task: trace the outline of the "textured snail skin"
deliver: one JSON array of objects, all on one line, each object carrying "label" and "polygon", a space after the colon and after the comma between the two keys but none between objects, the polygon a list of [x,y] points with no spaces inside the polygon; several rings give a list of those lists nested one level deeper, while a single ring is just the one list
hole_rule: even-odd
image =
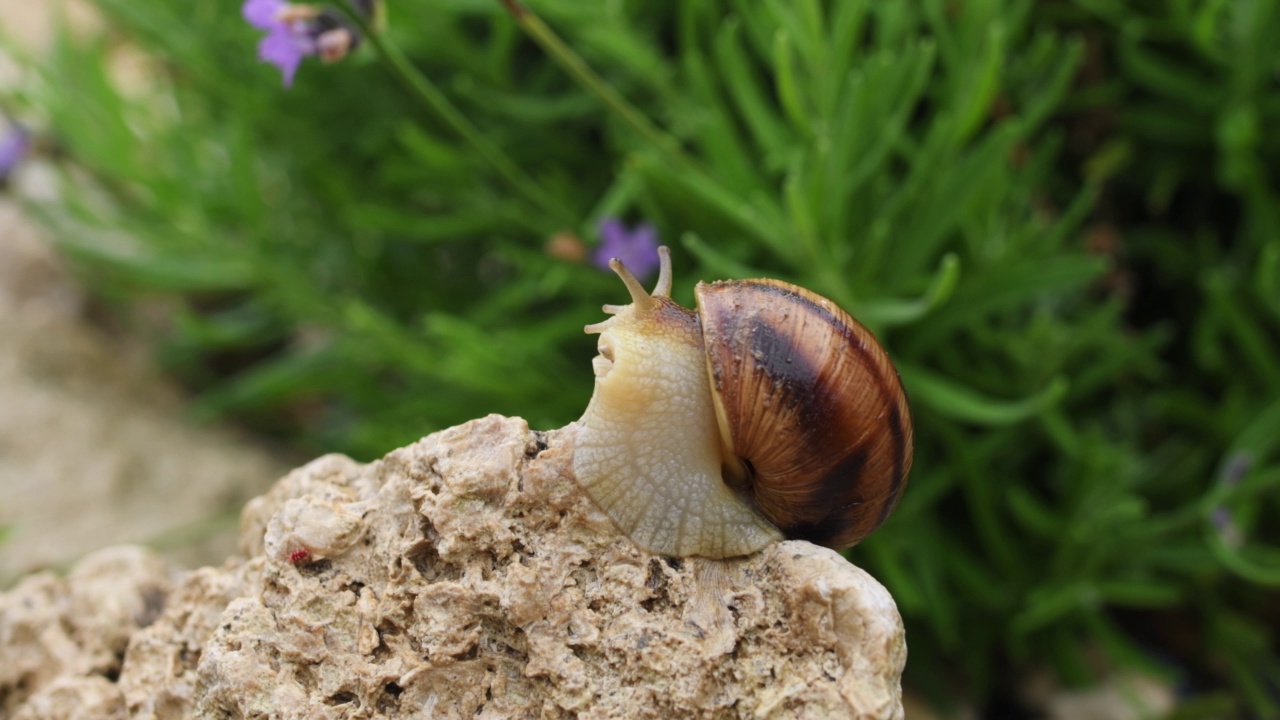
[{"label": "textured snail skin", "polygon": [[721,481],[721,450],[695,315],[665,298],[652,298],[653,303],[641,306],[634,303],[599,326],[601,355],[593,362],[597,371],[595,392],[582,419],[573,461],[575,475],[589,496],[633,542],[654,553],[681,557],[695,555],[719,558],[748,554],[781,537],[781,533]]},{"label": "textured snail skin", "polygon": [[595,391],[580,423],[573,464],[577,480],[591,498],[633,542],[658,555],[723,558],[749,554],[786,535],[838,548],[851,546],[884,521],[902,493],[911,459],[911,420],[898,378],[883,350],[866,329],[822,297],[779,281],[759,280],[698,284],[700,316],[670,301],[671,275],[668,249],[660,247],[661,274],[651,296],[617,260],[610,264],[629,288],[632,304],[604,307],[613,317],[585,329],[600,334]]}]

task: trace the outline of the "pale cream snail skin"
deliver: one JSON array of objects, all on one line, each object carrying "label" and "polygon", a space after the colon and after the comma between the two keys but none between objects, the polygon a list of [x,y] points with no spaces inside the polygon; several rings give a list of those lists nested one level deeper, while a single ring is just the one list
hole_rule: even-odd
[{"label": "pale cream snail skin", "polygon": [[588,495],[628,538],[651,553],[677,557],[727,558],[750,554],[783,537],[808,540],[840,550],[855,544],[886,520],[905,488],[912,457],[912,424],[904,390],[888,356],[868,330],[825,298],[784,282],[762,279],[697,284],[698,314],[670,300],[672,280],[669,250],[661,247],[659,280],[650,295],[617,258],[609,263],[631,293],[631,304],[603,306],[612,317],[584,329],[599,336],[599,355],[593,359],[595,390],[581,421],[572,462],[575,476]]}]

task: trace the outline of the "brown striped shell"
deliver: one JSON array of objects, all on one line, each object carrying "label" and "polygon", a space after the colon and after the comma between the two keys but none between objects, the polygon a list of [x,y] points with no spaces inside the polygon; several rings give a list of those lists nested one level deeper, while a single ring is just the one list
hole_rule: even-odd
[{"label": "brown striped shell", "polygon": [[807,290],[777,280],[757,279],[698,284],[696,292],[706,355],[723,440],[742,467],[728,469],[725,480],[748,494],[758,510],[787,536],[839,549],[854,545],[882,524],[896,505],[904,489],[912,460],[912,424],[905,394],[892,363],[871,332],[830,301]]},{"label": "brown striped shell", "polygon": [[785,535],[843,550],[859,541],[882,523],[902,494],[911,462],[912,427],[904,392],[891,362],[869,331],[825,298],[775,280],[744,280],[697,285],[698,316],[670,300],[671,272],[668,250],[660,247],[661,269],[657,285],[650,295],[616,258],[610,265],[626,284],[633,303],[604,306],[613,317],[585,329],[600,335],[595,390],[581,421],[572,463],[576,479],[590,497],[633,542],[655,553],[674,556],[732,557],[752,553]]}]

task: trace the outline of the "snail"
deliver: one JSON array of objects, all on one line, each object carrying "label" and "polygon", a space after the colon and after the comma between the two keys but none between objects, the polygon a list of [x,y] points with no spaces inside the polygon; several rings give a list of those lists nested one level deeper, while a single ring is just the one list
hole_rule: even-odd
[{"label": "snail", "polygon": [[656,555],[725,558],[750,554],[783,537],[807,540],[839,550],[856,544],[885,520],[903,492],[912,460],[912,425],[902,382],[884,350],[867,329],[824,297],[784,282],[767,279],[699,283],[695,290],[698,312],[683,308],[670,299],[672,280],[669,250],[661,247],[659,278],[651,295],[616,257],[608,263],[630,292],[631,304],[603,306],[610,318],[584,328],[588,334],[599,334],[594,393],[582,417],[573,457],[573,473],[591,500],[635,543]]}]

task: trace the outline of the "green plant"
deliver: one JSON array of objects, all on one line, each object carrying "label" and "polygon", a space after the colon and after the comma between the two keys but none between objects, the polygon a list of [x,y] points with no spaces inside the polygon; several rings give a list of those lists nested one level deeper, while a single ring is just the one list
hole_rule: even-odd
[{"label": "green plant", "polygon": [[[328,68],[306,65],[290,91],[251,57],[253,34],[227,6],[97,0],[123,34],[87,45],[64,38],[26,102],[46,112],[69,169],[65,203],[41,209],[92,285],[116,301],[164,297],[170,314],[156,336],[161,358],[194,390],[201,415],[228,414],[308,448],[374,456],[432,430],[490,411],[522,415],[541,428],[572,421],[587,403],[592,340],[580,332],[619,291],[608,274],[546,247],[554,234],[575,249],[606,216],[645,218],[681,253],[676,298],[689,305],[694,278],[777,276],[834,298],[877,332],[898,362],[916,414],[918,452],[910,488],[894,518],[850,555],[889,585],[909,625],[912,683],[942,693],[959,678],[976,698],[999,692],[1008,670],[1047,663],[1073,683],[1092,675],[1086,654],[1099,645],[1116,661],[1209,679],[1261,714],[1274,709],[1275,646],[1263,612],[1274,577],[1276,463],[1280,255],[1266,122],[1280,107],[1264,69],[1275,68],[1272,2],[1248,5],[1268,22],[1256,26],[1219,3],[1175,3],[1169,17],[1095,2],[1040,4],[1025,1],[596,3],[540,0],[529,15],[495,0],[394,4],[374,50]],[[1195,617],[1209,653],[1161,663],[1136,617]],[[150,93],[122,94],[103,62],[121,42],[138,43],[157,59]],[[1238,223],[1208,212],[1184,234],[1173,221],[1142,217],[1143,208],[1197,211],[1224,194],[1238,199]],[[1120,73],[1091,84],[1098,46],[1122,59]],[[1205,67],[1192,73],[1151,52],[1151,36]],[[1101,111],[1122,119],[1084,144],[1076,136]],[[1219,158],[1220,184],[1197,174],[1204,154]],[[1223,470],[1244,456],[1247,472]]]}]

